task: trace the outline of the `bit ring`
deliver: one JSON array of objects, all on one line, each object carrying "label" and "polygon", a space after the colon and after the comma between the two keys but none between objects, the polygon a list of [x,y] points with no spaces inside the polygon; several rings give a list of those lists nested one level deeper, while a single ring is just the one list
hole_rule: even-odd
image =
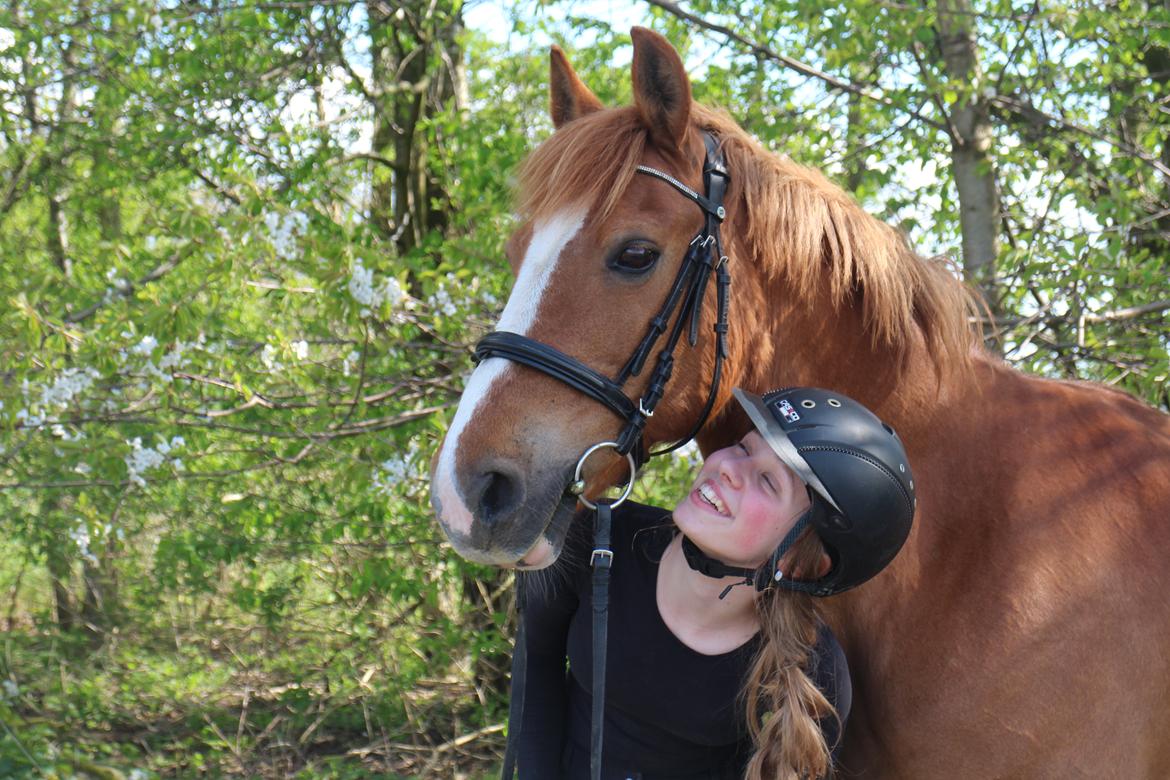
[{"label": "bit ring", "polygon": [[[630,475],[627,485],[619,497],[611,503],[611,508],[617,507],[627,499],[632,491],[636,478],[636,464],[632,453],[625,453],[628,462]],[[580,482],[582,478],[582,470],[585,463],[591,454],[600,449],[607,447],[618,448],[618,442],[606,441],[594,445],[587,449],[579,460],[574,473],[574,482]],[[597,505],[581,494],[576,498],[590,509],[596,510]]]}]

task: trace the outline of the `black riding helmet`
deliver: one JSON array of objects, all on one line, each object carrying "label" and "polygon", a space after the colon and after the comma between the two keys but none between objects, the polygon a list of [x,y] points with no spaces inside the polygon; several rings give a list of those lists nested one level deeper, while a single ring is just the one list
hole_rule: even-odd
[{"label": "black riding helmet", "polygon": [[[774,391],[760,397],[737,388],[733,392],[759,433],[781,460],[793,469],[809,488],[813,504],[773,554],[766,571],[751,578],[761,590],[773,583],[823,597],[855,587],[877,574],[896,556],[909,534],[916,505],[915,485],[904,447],[894,430],[861,404],[842,394],[818,388],[799,387]],[[814,581],[797,581],[774,575],[779,560],[807,525],[812,527],[828,551],[833,564],[828,573]]]}]

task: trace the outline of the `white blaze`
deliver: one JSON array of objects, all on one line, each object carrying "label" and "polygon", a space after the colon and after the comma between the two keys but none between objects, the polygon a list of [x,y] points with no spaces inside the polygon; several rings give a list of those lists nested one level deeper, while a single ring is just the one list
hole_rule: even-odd
[{"label": "white blaze", "polygon": [[[584,222],[585,210],[575,210],[555,215],[535,226],[519,274],[496,329],[527,335],[535,319],[546,288],[564,248],[579,231]],[[467,384],[441,450],[432,489],[438,497],[445,525],[456,532],[469,533],[474,520],[459,494],[455,479],[455,459],[461,435],[476,409],[489,394],[493,384],[510,366],[510,361],[502,358],[490,358],[478,364]]]}]

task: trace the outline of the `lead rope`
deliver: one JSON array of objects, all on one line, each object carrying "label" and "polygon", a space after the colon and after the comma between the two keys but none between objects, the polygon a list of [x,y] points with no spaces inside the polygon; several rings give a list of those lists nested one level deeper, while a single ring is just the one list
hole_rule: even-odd
[{"label": "lead rope", "polygon": [[[592,780],[600,780],[603,730],[608,622],[608,589],[613,556],[611,544],[612,510],[626,500],[632,491],[637,475],[637,464],[632,453],[625,454],[629,469],[629,481],[618,499],[598,499],[595,503],[577,492],[580,502],[594,511],[594,543],[590,563],[592,570],[593,632],[593,690],[590,767]],[[526,607],[526,590],[523,572],[517,571],[515,579],[518,628],[513,652],[507,740],[500,780],[512,780],[516,770],[519,735],[522,727],[526,670],[526,633],[523,613]],[[606,441],[590,446],[579,459],[574,475],[574,485],[584,487],[583,468],[591,453],[603,448],[618,448],[618,442]]]},{"label": "lead rope", "polygon": [[518,747],[518,736],[521,730],[524,705],[526,678],[526,631],[525,627],[526,589],[525,575],[523,571],[517,571],[513,580],[516,593],[517,631],[513,649],[511,669],[511,688],[510,692],[507,739],[503,766],[501,772],[501,780],[513,780],[516,769]]},{"label": "lead rope", "polygon": [[595,511],[594,534],[594,548],[591,556],[593,620],[592,625],[592,712],[590,762],[592,780],[601,780],[604,721],[605,685],[607,650],[609,585],[613,554],[611,547],[611,501],[598,499]]},{"label": "lead rope", "polygon": [[[593,616],[592,627],[592,711],[590,757],[591,780],[600,780],[603,745],[606,664],[607,660],[608,604],[610,573],[613,557],[611,546],[612,502],[607,499],[599,499],[594,512],[594,548],[591,555]],[[518,741],[523,716],[526,676],[526,633],[524,615],[526,604],[526,585],[523,571],[517,571],[515,577],[517,620],[518,625],[512,659],[507,741],[500,780],[513,780],[516,772]]]}]

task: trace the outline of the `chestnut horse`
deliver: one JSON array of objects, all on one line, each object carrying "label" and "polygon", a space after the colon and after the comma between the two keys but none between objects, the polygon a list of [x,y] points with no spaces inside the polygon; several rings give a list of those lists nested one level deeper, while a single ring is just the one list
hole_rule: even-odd
[{"label": "chestnut horse", "polygon": [[[722,233],[733,276],[728,357],[713,412],[698,438],[704,453],[726,445],[749,429],[729,394],[733,385],[759,392],[786,385],[823,385],[857,398],[900,431],[918,479],[919,512],[912,535],[895,562],[868,585],[821,602],[846,651],[856,690],[843,761],[844,776],[923,778],[1170,778],[1170,417],[1104,386],[1027,377],[980,350],[970,326],[971,299],[945,267],[917,256],[898,232],[868,215],[820,174],[764,151],[727,117],[692,102],[689,81],[674,48],[650,30],[634,29],[632,107],[605,109],[554,48],[551,61],[551,114],[557,131],[531,154],[520,175],[520,226],[506,248],[517,281],[498,326],[550,345],[611,377],[618,372],[658,311],[703,214],[668,183],[636,171],[650,165],[701,192],[702,130],[718,137],[731,178]],[[538,370],[491,357],[472,374],[433,470],[432,500],[439,521],[456,550],[469,559],[503,566],[544,567],[558,555],[575,503],[565,489],[578,458],[590,444],[613,438],[621,423],[608,409]],[[698,344],[678,347],[675,375],[645,433],[648,443],[686,435],[706,399],[713,365],[715,302],[708,295]],[[625,479],[625,461],[607,450],[589,460],[590,491]],[[634,399],[644,388],[646,371],[626,388]]]}]

